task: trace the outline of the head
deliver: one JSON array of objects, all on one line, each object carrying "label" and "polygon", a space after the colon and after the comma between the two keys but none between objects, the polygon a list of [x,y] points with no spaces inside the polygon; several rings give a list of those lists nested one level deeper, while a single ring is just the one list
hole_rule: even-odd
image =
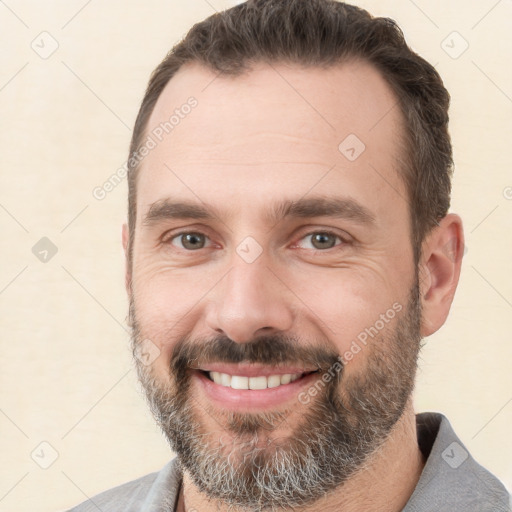
[{"label": "head", "polygon": [[[129,218],[123,232],[135,356],[150,345],[150,364],[136,356],[137,368],[152,408],[181,463],[201,490],[211,497],[251,509],[308,504],[362,470],[410,405],[420,341],[444,324],[457,285],[462,251],[461,219],[448,212],[450,197],[451,147],[447,129],[449,96],[434,68],[408,48],[398,27],[391,20],[373,17],[356,7],[325,0],[254,0],[217,14],[196,25],[153,72],[134,127],[129,160]],[[249,364],[266,374],[294,368],[301,378],[280,387],[283,398],[253,399],[246,393],[243,403],[218,392],[206,373],[212,367]]]},{"label": "head", "polygon": [[399,156],[398,168],[406,188],[411,224],[410,235],[417,264],[422,242],[432,228],[447,214],[450,204],[452,165],[452,151],[448,128],[449,94],[435,68],[409,48],[400,29],[392,19],[373,17],[363,9],[337,1],[315,0],[308,2],[299,0],[283,1],[252,0],[212,16],[194,26],[183,40],[172,49],[152,74],[136,120],[130,146],[128,222],[130,241],[128,256],[132,257],[132,244],[137,214],[137,177],[142,164],[140,150],[149,132],[148,122],[157,101],[169,81],[186,63],[197,63],[223,76],[239,76],[245,74],[253,62],[285,62],[312,69],[328,67],[355,59],[359,59],[372,65],[384,79],[395,95],[393,109],[399,111],[403,119],[402,152]]}]

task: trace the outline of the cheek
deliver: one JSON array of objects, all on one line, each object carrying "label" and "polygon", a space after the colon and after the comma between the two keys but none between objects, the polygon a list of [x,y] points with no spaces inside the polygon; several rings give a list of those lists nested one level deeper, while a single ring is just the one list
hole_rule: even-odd
[{"label": "cheek", "polygon": [[208,279],[201,277],[204,273],[196,276],[190,273],[186,274],[182,269],[171,269],[149,264],[135,273],[133,284],[133,294],[135,306],[135,315],[143,337],[149,339],[158,346],[167,361],[170,359],[172,349],[177,341],[191,334],[205,294],[212,286],[215,280],[210,284]]},{"label": "cheek", "polygon": [[406,295],[390,285],[384,274],[376,272],[358,272],[353,269],[333,269],[329,272],[324,271],[309,275],[306,283],[304,277],[294,280],[293,288],[304,303],[302,313],[308,323],[314,323],[321,329],[322,335],[332,343],[341,355],[350,350],[357,351],[356,341],[363,349],[365,340],[369,343],[393,327],[397,314],[397,310],[404,310],[405,306],[402,297]]},{"label": "cheek", "polygon": [[167,325],[172,321],[177,322],[193,304],[199,300],[201,293],[199,282],[200,276],[194,273],[186,272],[182,269],[172,267],[153,258],[143,258],[143,264],[139,264],[134,267],[133,286],[133,291],[136,302],[137,308],[146,321],[164,320]]}]

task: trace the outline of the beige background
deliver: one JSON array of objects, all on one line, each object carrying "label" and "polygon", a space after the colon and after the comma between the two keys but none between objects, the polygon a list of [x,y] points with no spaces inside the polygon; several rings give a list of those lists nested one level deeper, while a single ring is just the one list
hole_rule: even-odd
[{"label": "beige background", "polygon": [[[6,0],[0,3],[0,155],[0,224],[3,258],[0,267],[1,363],[0,382],[0,511],[60,511],[102,490],[160,468],[171,456],[140,395],[131,365],[125,322],[127,305],[124,289],[120,227],[125,217],[127,185],[123,182],[101,202],[92,197],[93,188],[105,182],[125,161],[131,129],[149,74],[168,50],[195,22],[231,4],[221,0],[164,1]],[[417,410],[437,410],[445,413],[473,455],[512,488],[512,448],[509,437],[512,420],[512,395],[510,323],[512,307],[511,253],[512,212],[511,135],[512,115],[512,40],[510,28],[512,1],[363,0],[359,4],[375,14],[387,15],[399,21],[412,47],[436,65],[452,95],[451,126],[456,163],[452,209],[464,218],[468,250],[457,295],[447,324],[430,339],[422,355],[416,397]],[[43,237],[48,237],[59,250],[46,264],[37,259],[31,249]],[[51,37],[59,43],[57,51],[44,60],[53,43]]]}]

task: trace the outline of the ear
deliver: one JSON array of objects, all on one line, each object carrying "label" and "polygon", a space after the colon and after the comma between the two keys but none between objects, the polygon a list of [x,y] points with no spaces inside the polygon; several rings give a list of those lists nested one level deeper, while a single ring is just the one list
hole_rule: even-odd
[{"label": "ear", "polygon": [[447,214],[427,237],[423,244],[420,265],[420,296],[422,303],[422,317],[421,332],[422,336],[429,336],[438,330],[445,322],[451,306],[459,279],[464,249],[464,237],[461,217],[455,214]]},{"label": "ear", "polygon": [[122,226],[122,242],[125,258],[125,287],[127,292],[130,297],[131,294],[131,267],[129,259],[129,231],[128,226],[125,222]]}]

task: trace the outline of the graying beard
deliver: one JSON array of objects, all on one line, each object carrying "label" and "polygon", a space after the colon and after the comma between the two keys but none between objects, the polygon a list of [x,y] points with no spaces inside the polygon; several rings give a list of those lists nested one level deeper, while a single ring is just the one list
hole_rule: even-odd
[{"label": "graying beard", "polygon": [[[396,421],[397,410],[401,414],[403,408],[401,404],[387,400],[381,405],[380,416],[374,416],[376,411],[368,404],[359,402],[358,406],[367,421],[365,428],[357,437],[357,450],[351,450],[347,445],[333,442],[333,431],[323,427],[335,424],[336,418],[332,410],[321,404],[313,416],[324,418],[322,424],[314,430],[315,443],[307,443],[298,438],[290,448],[277,448],[270,456],[265,452],[268,448],[257,447],[247,453],[248,462],[235,464],[221,454],[221,447],[209,448],[205,440],[208,436],[198,431],[190,401],[179,404],[152,379],[145,375],[143,370],[142,381],[153,413],[176,453],[181,453],[181,458],[200,491],[211,497],[224,501],[230,511],[242,510],[248,512],[256,512],[264,510],[277,511],[285,507],[295,507],[305,505],[317,500],[328,491],[340,485],[356,472],[365,470],[368,457],[379,448],[386,438],[389,431],[382,424],[393,425]],[[331,471],[342,463],[345,467],[345,473],[341,476]],[[382,409],[395,412],[390,417],[383,419]],[[398,390],[405,385],[401,382],[392,382],[391,386]],[[393,381],[400,379],[395,372]],[[247,483],[248,478],[252,481],[250,487]],[[245,479],[240,477],[248,472]],[[185,437],[186,443],[180,442]]]},{"label": "graying beard", "polygon": [[[201,433],[187,392],[176,394],[170,386],[160,384],[136,358],[137,370],[152,412],[178,457],[180,466],[188,471],[198,489],[206,495],[227,505],[230,511],[258,512],[264,510],[276,511],[311,504],[367,466],[369,458],[380,448],[399,419],[413,390],[417,359],[420,347],[419,322],[421,314],[418,304],[413,301],[407,318],[397,324],[395,339],[377,341],[380,346],[387,345],[391,361],[377,349],[369,354],[364,378],[359,376],[342,389],[340,396],[334,395],[322,402],[320,395],[311,405],[303,425],[296,428],[288,446],[282,447],[276,441],[273,453],[269,453],[269,447],[251,447],[243,461],[234,461],[222,455],[222,447],[210,448],[208,444],[208,433]],[[264,425],[277,417],[254,414],[250,418],[248,431],[260,422]],[[240,415],[228,415],[233,432],[240,428]],[[234,441],[243,441],[247,436],[234,436]],[[307,429],[307,437],[299,434]],[[342,394],[347,405],[341,401]],[[352,436],[347,438],[346,431]]]}]

